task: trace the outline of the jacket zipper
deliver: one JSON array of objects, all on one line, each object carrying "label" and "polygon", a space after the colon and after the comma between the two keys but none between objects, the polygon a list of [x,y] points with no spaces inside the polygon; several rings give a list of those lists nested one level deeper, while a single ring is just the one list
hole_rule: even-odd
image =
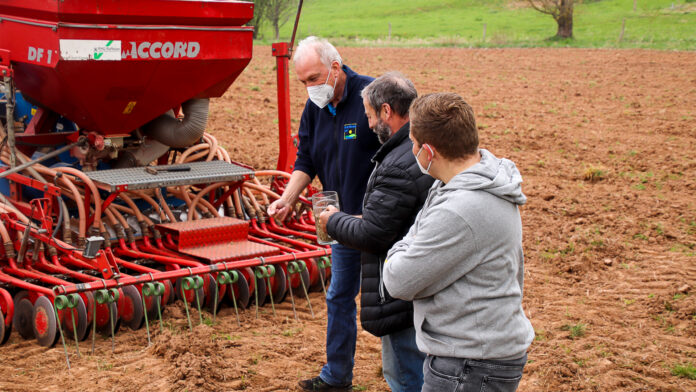
[{"label": "jacket zipper", "polygon": [[[334,135],[336,151],[336,163],[334,167],[335,176],[336,176],[338,194],[341,195],[342,193],[342,180],[340,170],[340,137],[339,139],[340,133],[340,127],[338,127],[337,114],[333,116],[334,126]],[[342,200],[340,200],[341,196],[339,196],[340,204],[343,205]]]},{"label": "jacket zipper", "polygon": [[379,304],[384,304],[386,301],[385,289],[383,281],[383,272],[384,262],[385,258],[381,257],[379,257],[379,286],[378,290],[380,299]]}]

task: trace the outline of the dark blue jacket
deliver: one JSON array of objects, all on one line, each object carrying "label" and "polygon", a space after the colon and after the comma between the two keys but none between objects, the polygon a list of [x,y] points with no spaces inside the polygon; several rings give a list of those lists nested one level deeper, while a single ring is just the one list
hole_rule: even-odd
[{"label": "dark blue jacket", "polygon": [[369,127],[360,93],[364,87],[371,82],[373,78],[357,74],[344,64],[343,69],[347,77],[342,99],[335,109],[335,116],[328,107],[320,109],[308,99],[301,118],[298,135],[299,145],[294,170],[299,170],[309,175],[312,179],[318,175],[324,190],[338,191],[342,211],[348,214],[361,214],[363,198],[367,182],[373,167],[371,159],[381,145],[373,131]]}]

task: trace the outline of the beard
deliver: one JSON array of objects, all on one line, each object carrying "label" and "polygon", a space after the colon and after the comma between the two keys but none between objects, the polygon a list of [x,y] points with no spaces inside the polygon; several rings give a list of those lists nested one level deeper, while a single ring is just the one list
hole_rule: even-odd
[{"label": "beard", "polygon": [[383,144],[391,137],[391,130],[387,123],[382,121],[381,119],[380,119],[373,129],[373,131],[377,136],[380,143]]}]

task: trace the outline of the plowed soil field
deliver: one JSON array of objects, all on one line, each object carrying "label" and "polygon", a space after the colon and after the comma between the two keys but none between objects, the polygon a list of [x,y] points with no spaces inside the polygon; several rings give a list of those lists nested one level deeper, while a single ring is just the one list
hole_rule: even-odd
[{"label": "plowed soil field", "polygon": [[[541,49],[504,49],[496,50],[339,48],[347,64],[360,73],[378,75],[389,70],[399,70],[412,79],[420,93],[452,90],[469,100],[477,115],[482,147],[516,162],[525,180],[523,189],[530,201],[522,208],[526,261],[524,307],[536,330],[520,391],[696,391],[696,334],[696,53],[622,50]],[[231,307],[223,309],[213,326],[202,324],[189,331],[182,303],[166,307],[164,332],[153,329],[153,344],[148,347],[145,329],[130,331],[123,326],[117,335],[113,354],[110,339],[98,337],[95,355],[89,355],[89,343],[81,345],[82,358],[76,356],[74,342],[67,347],[73,369],[67,370],[62,346],[46,349],[13,333],[9,343],[0,348],[0,391],[74,390],[87,391],[221,391],[232,390],[267,391],[294,390],[299,379],[315,376],[324,362],[325,307],[322,292],[310,293],[313,318],[305,298],[296,298],[300,322],[295,321],[289,300],[276,305],[276,316],[267,304],[256,319],[254,308],[240,312],[241,328]],[[224,97],[214,100],[209,129],[228,150],[232,159],[259,168],[274,168],[277,160],[277,114],[274,59],[270,47],[257,47],[252,62]],[[359,329],[354,381],[355,390],[388,391],[381,375],[380,340]],[[295,131],[307,94],[291,73],[292,124]],[[197,311],[191,319],[198,325]]]}]

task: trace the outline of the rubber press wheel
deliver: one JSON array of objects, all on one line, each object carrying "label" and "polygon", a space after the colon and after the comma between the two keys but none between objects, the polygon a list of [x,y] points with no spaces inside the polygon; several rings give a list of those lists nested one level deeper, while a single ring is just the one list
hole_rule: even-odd
[{"label": "rubber press wheel", "polygon": [[122,289],[124,302],[119,301],[119,315],[123,322],[132,330],[137,330],[141,328],[144,323],[144,310],[141,296],[138,290],[133,286],[123,286]]},{"label": "rubber press wheel", "polygon": [[10,325],[5,325],[5,321],[3,313],[0,310],[0,346],[4,345],[8,340],[11,332],[12,326],[10,322]]},{"label": "rubber press wheel", "polygon": [[33,320],[33,328],[35,337],[41,346],[52,348],[56,343],[59,337],[56,317],[53,305],[47,297],[41,296],[36,301],[34,305]]},{"label": "rubber press wheel", "polygon": [[15,303],[13,322],[14,327],[23,339],[30,339],[34,338],[33,320],[34,306],[28,298],[22,298]]},{"label": "rubber press wheel", "polygon": [[[78,302],[76,308],[72,310],[75,317],[75,322],[77,330],[78,341],[84,341],[89,331],[89,322],[87,314],[86,305],[81,297],[78,296]],[[63,331],[67,334],[66,339],[73,339],[74,335],[73,320],[70,313],[70,309],[65,309],[58,312],[62,322]]]}]

